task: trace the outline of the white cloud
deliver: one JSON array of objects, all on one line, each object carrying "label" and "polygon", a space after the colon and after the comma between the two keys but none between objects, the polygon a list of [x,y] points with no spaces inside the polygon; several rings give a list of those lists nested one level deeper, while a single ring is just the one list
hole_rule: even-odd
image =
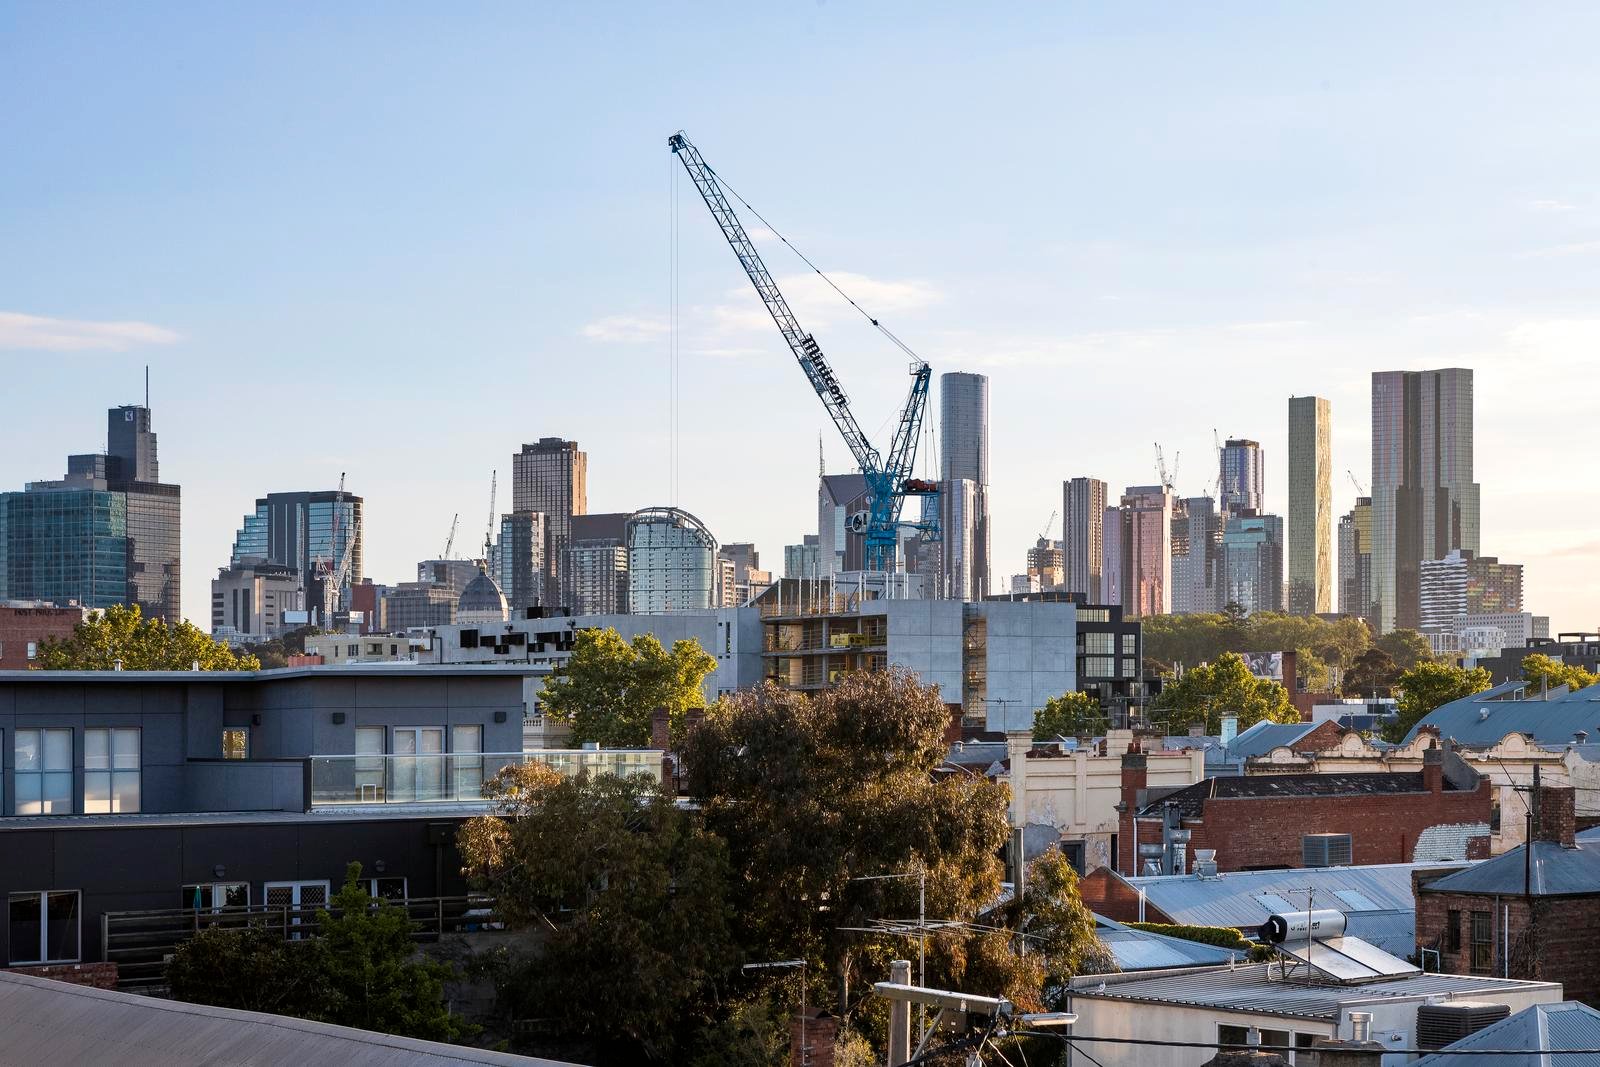
[{"label": "white cloud", "polygon": [[0,311],[0,349],[23,349],[57,351],[83,351],[88,350],[121,351],[140,345],[165,344],[177,341],[180,335],[171,329],[139,321],[99,322],[51,318],[20,313]]},{"label": "white cloud", "polygon": [[1553,258],[1589,254],[1600,251],[1600,241],[1583,241],[1563,244],[1528,250],[1517,254],[1516,258],[1525,260],[1530,259]]},{"label": "white cloud", "polygon": [[606,342],[639,343],[658,339],[668,334],[669,326],[665,318],[650,316],[616,315],[605,317],[584,326],[580,331],[582,336],[590,340]]},{"label": "white cloud", "polygon": [[1527,206],[1532,210],[1544,212],[1569,212],[1578,210],[1577,206],[1571,203],[1557,199],[1536,199],[1529,202]]}]

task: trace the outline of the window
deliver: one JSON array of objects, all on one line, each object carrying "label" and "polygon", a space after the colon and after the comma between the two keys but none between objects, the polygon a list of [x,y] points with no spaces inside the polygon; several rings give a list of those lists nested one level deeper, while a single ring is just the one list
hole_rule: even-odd
[{"label": "window", "polygon": [[398,656],[398,645],[392,642],[389,646],[389,654],[392,656]]},{"label": "window", "polygon": [[1491,834],[1497,834],[1501,832],[1501,802],[1498,791],[1492,798],[1489,826]]},{"label": "window", "polygon": [[[268,882],[263,884],[264,902],[267,907],[281,909],[288,915],[290,924],[296,926],[302,923],[301,913],[328,906],[330,883],[326,880],[301,882]],[[296,933],[290,935],[290,940],[301,940],[302,934]]]},{"label": "window", "polygon": [[385,787],[386,773],[384,755],[386,751],[385,738],[386,732],[383,726],[358,726],[355,730],[355,782],[358,799],[364,802],[383,802],[386,792]]},{"label": "window", "polygon": [[405,801],[432,801],[442,799],[444,787],[444,727],[395,727],[393,733],[394,748],[393,777],[394,799]]},{"label": "window", "polygon": [[1115,635],[1108,632],[1087,632],[1083,635],[1084,641],[1084,651],[1089,654],[1102,655],[1109,655],[1115,653]]},{"label": "window", "polygon": [[37,658],[37,653],[38,647],[37,642],[29,641],[27,644],[27,658],[31,661]]},{"label": "window", "polygon": [[79,940],[80,931],[79,894],[76,890],[15,893],[9,895],[8,917],[9,937],[8,962],[13,965],[78,961],[80,957]]},{"label": "window", "polygon": [[1461,912],[1456,909],[1448,909],[1444,935],[1444,951],[1457,955],[1461,950]]},{"label": "window", "polygon": [[1123,654],[1137,656],[1138,635],[1134,633],[1125,633],[1121,635],[1122,651]]},{"label": "window", "polygon": [[87,813],[137,813],[140,809],[141,778],[140,765],[141,732],[139,728],[88,728],[84,734],[84,796],[83,811]]},{"label": "window", "polygon": [[[1218,1024],[1217,1039],[1220,1044],[1228,1045],[1245,1046],[1249,1044],[1249,1027],[1224,1024]],[[1262,1046],[1274,1046],[1283,1047],[1291,1044],[1291,1032],[1271,1029],[1259,1029],[1257,1032],[1259,1036],[1258,1044]]]},{"label": "window", "polygon": [[244,760],[249,758],[249,729],[244,727],[225,728],[222,732],[222,759]]},{"label": "window", "polygon": [[1493,956],[1493,948],[1490,913],[1486,911],[1472,911],[1471,916],[1471,943],[1470,972],[1476,974],[1488,974],[1492,972]]},{"label": "window", "polygon": [[1089,677],[1100,677],[1109,678],[1115,676],[1115,657],[1103,656],[1088,656],[1085,661],[1084,676]]},{"label": "window", "polygon": [[482,727],[477,725],[453,727],[451,739],[453,774],[454,799],[478,799],[482,797],[482,787],[484,776],[484,764],[482,754]]},{"label": "window", "polygon": [[249,883],[206,883],[186,885],[181,888],[180,907],[197,911],[216,911],[226,908],[241,908],[250,906]]},{"label": "window", "polygon": [[70,814],[72,809],[73,763],[73,738],[71,729],[20,729],[15,732],[15,811],[17,815]]},{"label": "window", "polygon": [[375,899],[404,903],[407,899],[407,880],[403,877],[379,877],[368,880],[368,894]]}]

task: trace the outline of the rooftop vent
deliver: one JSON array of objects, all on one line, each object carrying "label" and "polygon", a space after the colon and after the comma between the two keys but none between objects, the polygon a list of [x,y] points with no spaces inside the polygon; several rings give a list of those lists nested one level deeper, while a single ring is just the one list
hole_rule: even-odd
[{"label": "rooftop vent", "polygon": [[1418,1047],[1431,1050],[1443,1048],[1510,1016],[1510,1009],[1508,1005],[1477,1001],[1454,1001],[1419,1005],[1416,1028]]},{"label": "rooftop vent", "polygon": [[1352,862],[1353,847],[1351,834],[1321,833],[1305,834],[1302,839],[1303,867],[1316,868],[1338,866],[1349,866]]},{"label": "rooftop vent", "polygon": [[1218,869],[1216,859],[1216,849],[1197,849],[1194,854],[1195,858],[1195,873],[1202,878],[1209,877],[1214,877],[1218,875]]},{"label": "rooftop vent", "polygon": [[1490,709],[1480,707],[1478,717],[1480,722],[1485,721],[1490,717]]}]

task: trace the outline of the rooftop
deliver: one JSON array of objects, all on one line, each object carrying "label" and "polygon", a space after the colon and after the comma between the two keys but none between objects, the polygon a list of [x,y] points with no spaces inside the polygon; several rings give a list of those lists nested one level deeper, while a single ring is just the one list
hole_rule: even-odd
[{"label": "rooftop", "polygon": [[1544,1052],[1519,1056],[1498,1056],[1492,1061],[1505,1067],[1600,1067],[1600,1054],[1551,1055],[1560,1050],[1600,1049],[1600,1012],[1586,1005],[1573,1001],[1532,1006],[1451,1044],[1441,1051],[1415,1061],[1413,1067],[1480,1067],[1488,1059],[1485,1050],[1514,1049],[1540,1049]]},{"label": "rooftop", "polygon": [[114,1063],[122,1067],[174,1067],[279,1063],[336,1063],[349,1067],[376,1067],[398,1063],[420,1067],[474,1064],[520,1065],[524,1067],[572,1067],[559,1062],[395,1036],[295,1018],[172,1001],[70,984],[0,971],[0,1032],[5,1033],[5,1059],[15,1063]]},{"label": "rooftop", "polygon": [[1559,984],[1432,973],[1358,985],[1349,985],[1300,977],[1285,982],[1276,962],[1241,966],[1181,970],[1153,974],[1111,975],[1075,979],[1072,996],[1198,1007],[1216,1011],[1334,1020],[1347,1009],[1394,1000],[1491,999],[1499,991],[1540,989],[1559,990]]},{"label": "rooftop", "polygon": [[548,673],[545,667],[526,664],[432,664],[401,663],[334,664],[266,669],[255,671],[214,671],[0,670],[0,683],[74,684],[95,683],[135,684],[175,683],[194,684],[276,680],[309,677],[377,677],[390,678],[399,676],[442,677],[495,676]]},{"label": "rooftop", "polygon": [[1184,818],[1201,818],[1205,799],[1346,796],[1427,792],[1422,772],[1386,772],[1382,773],[1320,774],[1284,774],[1210,777],[1145,805],[1136,813],[1141,816],[1159,816],[1166,804],[1176,804]]},{"label": "rooftop", "polygon": [[1430,891],[1514,895],[1526,892],[1534,896],[1600,895],[1600,830],[1590,830],[1575,837],[1576,848],[1567,848],[1556,842],[1537,840],[1532,843],[1531,863],[1526,855],[1527,845],[1520,846],[1466,869],[1439,879],[1429,885]]},{"label": "rooftop", "polygon": [[1239,760],[1264,755],[1278,747],[1290,745],[1318,727],[1321,723],[1278,723],[1263,719],[1241,732],[1224,747],[1227,760]]},{"label": "rooftop", "polygon": [[1110,951],[1122,972],[1224,964],[1231,960],[1243,960],[1244,952],[1133,928],[1104,917],[1096,915],[1097,937]]},{"label": "rooftop", "polygon": [[1561,686],[1551,689],[1547,695],[1521,681],[1513,681],[1444,705],[1425,716],[1407,737],[1408,742],[1424,724],[1437,727],[1441,737],[1454,739],[1466,747],[1488,747],[1511,733],[1526,733],[1539,745],[1561,745],[1572,741],[1580,730],[1600,740],[1600,685],[1572,692]]}]

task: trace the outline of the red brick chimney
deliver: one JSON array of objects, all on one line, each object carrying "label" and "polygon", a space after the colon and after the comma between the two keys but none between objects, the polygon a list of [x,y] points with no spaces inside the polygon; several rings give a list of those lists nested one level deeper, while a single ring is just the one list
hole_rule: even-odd
[{"label": "red brick chimney", "polygon": [[655,708],[652,712],[650,718],[651,734],[651,748],[665,752],[671,752],[670,725],[670,716],[667,708],[663,706]]},{"label": "red brick chimney", "polygon": [[1147,756],[1140,751],[1132,750],[1122,755],[1121,772],[1121,798],[1118,805],[1119,815],[1118,853],[1116,864],[1118,872],[1130,875],[1137,875],[1137,846],[1134,813],[1138,808],[1139,794],[1145,791],[1147,786]]},{"label": "red brick chimney", "polygon": [[1538,796],[1537,823],[1534,829],[1535,839],[1559,844],[1568,848],[1575,847],[1575,792],[1572,787],[1541,785]]},{"label": "red brick chimney", "polygon": [[1437,747],[1424,750],[1422,772],[1424,788],[1429,792],[1435,794],[1441,793],[1443,789],[1443,750]]}]

